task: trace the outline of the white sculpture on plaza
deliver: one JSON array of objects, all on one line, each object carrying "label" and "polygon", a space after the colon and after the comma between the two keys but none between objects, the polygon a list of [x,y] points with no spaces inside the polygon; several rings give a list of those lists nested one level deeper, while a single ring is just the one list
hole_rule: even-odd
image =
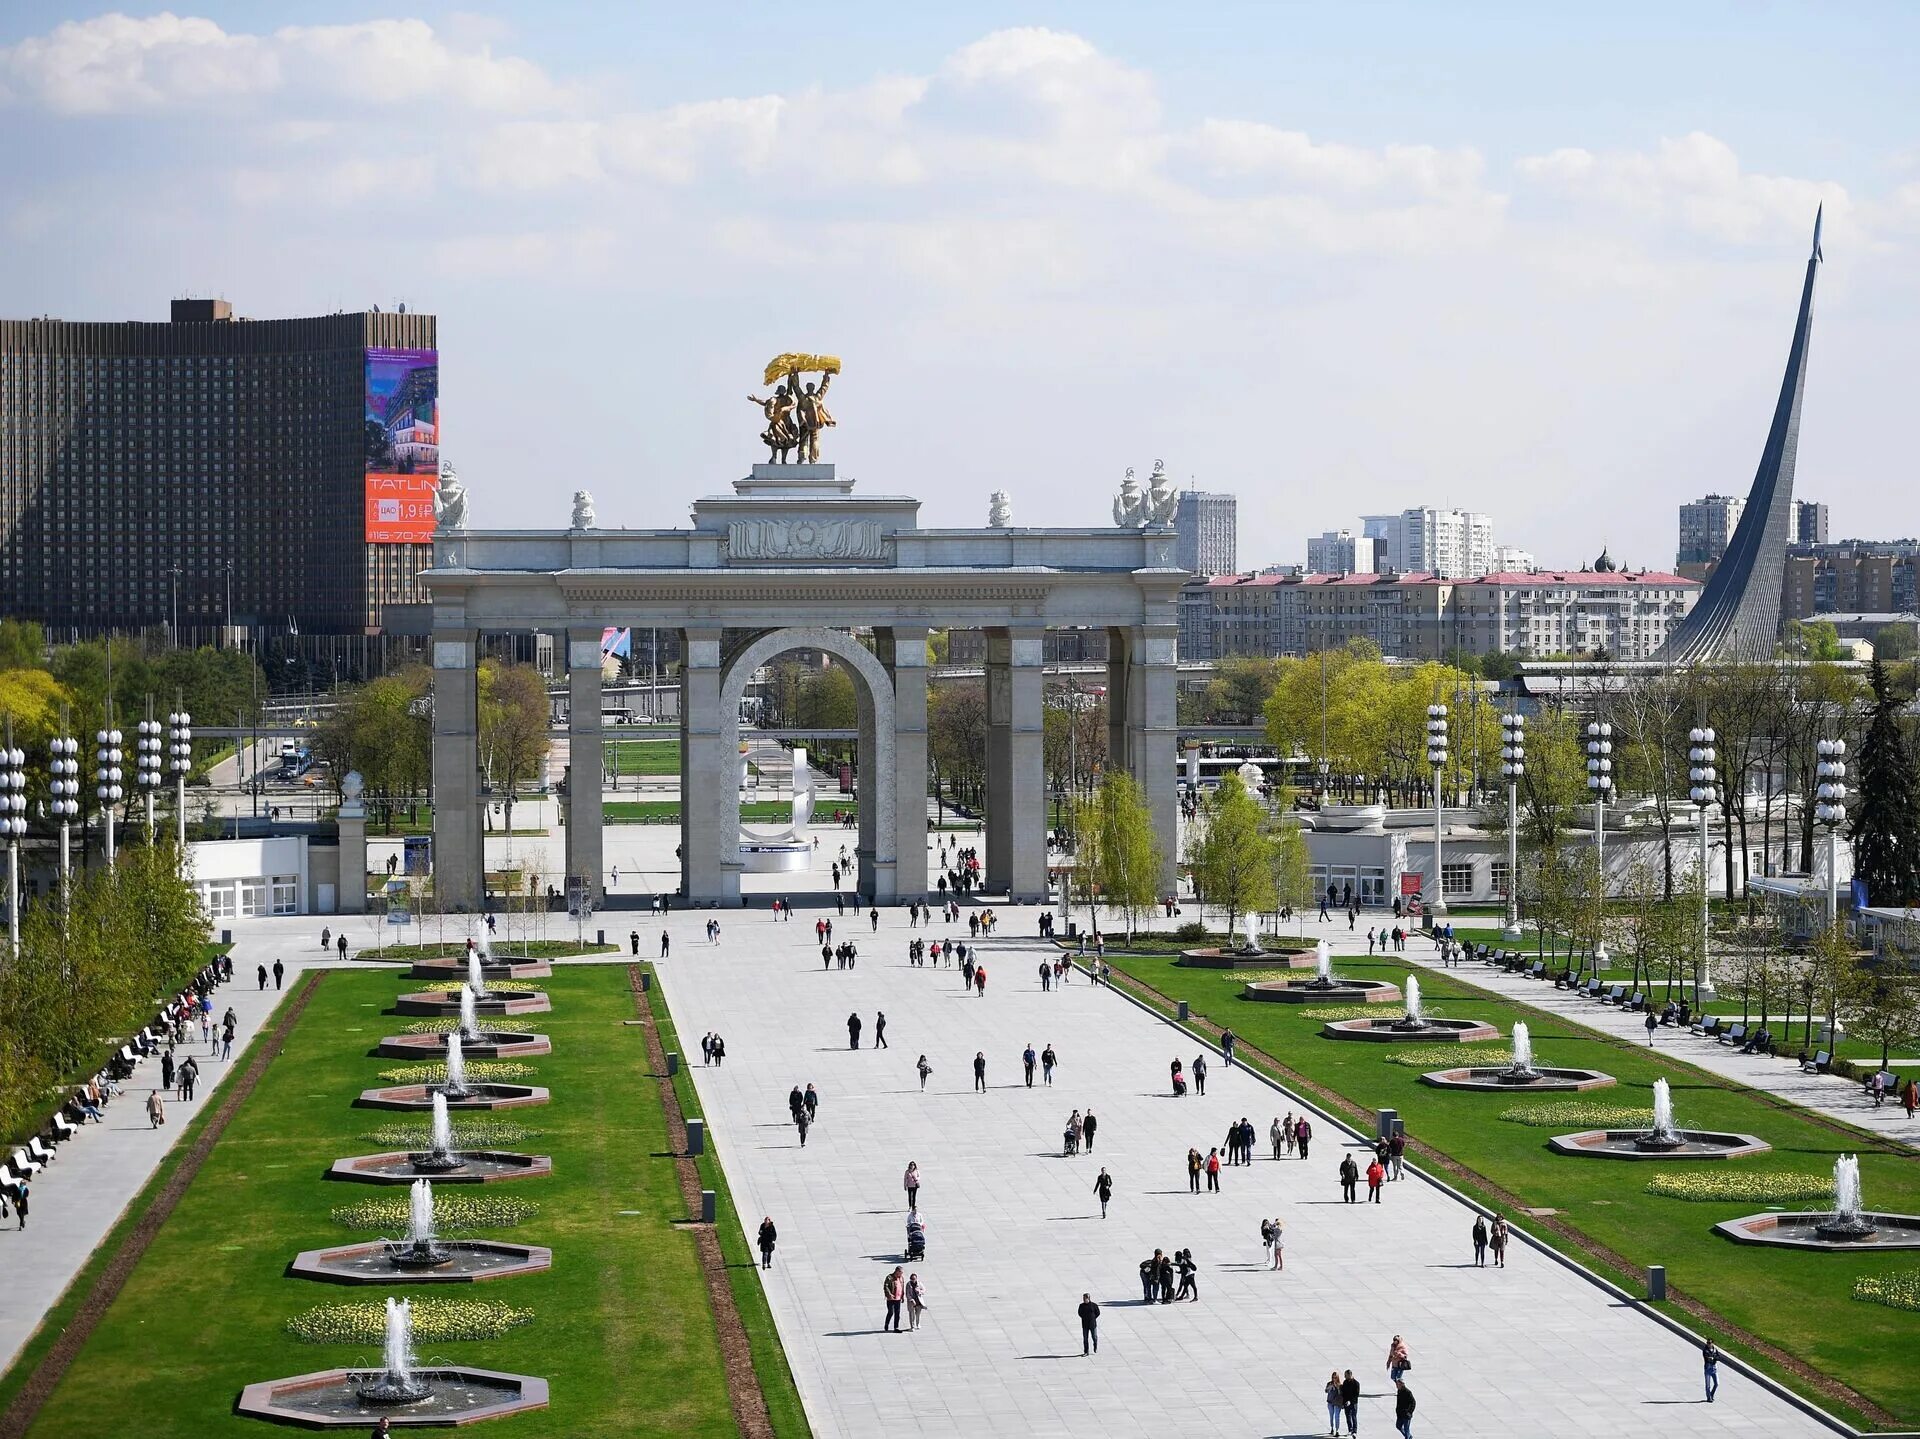
[{"label": "white sculpture on plaza", "polygon": [[594,501],[590,492],[583,488],[574,492],[571,522],[571,528],[575,530],[586,530],[596,528],[596,518]]},{"label": "white sculpture on plaza", "polygon": [[988,524],[989,528],[1007,528],[1011,526],[1011,507],[1009,493],[1004,490],[996,490],[990,495]]}]

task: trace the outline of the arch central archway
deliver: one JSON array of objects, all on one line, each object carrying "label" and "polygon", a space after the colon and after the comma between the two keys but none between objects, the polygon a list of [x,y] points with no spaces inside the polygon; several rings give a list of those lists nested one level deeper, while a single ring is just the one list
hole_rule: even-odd
[{"label": "arch central archway", "polygon": [[[892,902],[898,895],[896,756],[896,722],[893,677],[885,666],[852,632],[824,627],[789,627],[761,633],[725,660],[720,683],[719,713],[730,719],[737,748],[740,708],[748,683],[761,667],[780,655],[797,650],[819,651],[843,662],[853,675],[858,719],[857,782],[858,817],[857,868],[859,893],[875,902]],[[740,866],[740,809],[738,788],[729,784],[723,805],[721,833],[712,838],[721,847],[720,864],[736,872]]]}]

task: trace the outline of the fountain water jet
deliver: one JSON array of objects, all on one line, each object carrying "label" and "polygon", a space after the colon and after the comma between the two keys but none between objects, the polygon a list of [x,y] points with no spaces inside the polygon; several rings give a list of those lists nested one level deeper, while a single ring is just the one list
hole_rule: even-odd
[{"label": "fountain water jet", "polygon": [[1876,1226],[1865,1217],[1858,1159],[1856,1155],[1842,1155],[1835,1160],[1834,1171],[1836,1205],[1834,1214],[1815,1226],[1816,1233],[1823,1238],[1844,1240],[1862,1238],[1876,1233]]},{"label": "fountain water jet", "polygon": [[431,1391],[429,1386],[413,1373],[410,1306],[407,1300],[388,1297],[386,1301],[386,1322],[383,1355],[383,1371],[379,1377],[360,1383],[356,1391],[361,1402],[377,1405],[399,1405],[415,1403],[427,1397]]}]

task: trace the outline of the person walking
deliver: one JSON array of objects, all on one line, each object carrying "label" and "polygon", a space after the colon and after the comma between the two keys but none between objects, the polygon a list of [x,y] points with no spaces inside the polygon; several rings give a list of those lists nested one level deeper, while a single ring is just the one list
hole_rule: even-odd
[{"label": "person walking", "polygon": [[1110,1201],[1113,1185],[1112,1179],[1106,1168],[1103,1166],[1093,1185],[1093,1190],[1099,1200],[1102,1220],[1106,1217],[1108,1205]]},{"label": "person walking", "polygon": [[987,1087],[985,1078],[987,1065],[982,1051],[977,1051],[973,1063],[974,1087],[976,1092],[985,1092]]},{"label": "person walking", "polygon": [[1474,1267],[1485,1267],[1489,1235],[1484,1215],[1477,1214],[1471,1231],[1471,1236],[1474,1252]]},{"label": "person walking", "polygon": [[1023,1053],[1022,1059],[1026,1087],[1033,1088],[1037,1059],[1036,1052],[1029,1041]]},{"label": "person walking", "polygon": [[1308,1158],[1310,1141],[1312,1136],[1312,1127],[1304,1115],[1297,1120],[1295,1127],[1295,1140],[1300,1159],[1304,1161]]},{"label": "person walking", "polygon": [[1347,1431],[1350,1436],[1357,1434],[1358,1408],[1361,1395],[1361,1386],[1352,1370],[1345,1371],[1340,1390],[1343,1414],[1347,1425]]},{"label": "person walking", "polygon": [[1350,1204],[1356,1202],[1356,1190],[1360,1175],[1358,1167],[1351,1154],[1343,1156],[1338,1170],[1339,1180],[1343,1193],[1343,1202]]},{"label": "person walking", "polygon": [[770,1216],[766,1216],[758,1230],[757,1242],[761,1255],[761,1269],[766,1270],[771,1268],[773,1255],[777,1239],[777,1230]]},{"label": "person walking", "polygon": [[1496,1215],[1493,1222],[1490,1237],[1490,1247],[1493,1253],[1495,1267],[1505,1268],[1505,1254],[1509,1237],[1508,1225],[1503,1216]]},{"label": "person walking", "polygon": [[1098,1350],[1098,1336],[1097,1325],[1101,1307],[1091,1299],[1089,1293],[1084,1292],[1077,1311],[1080,1321],[1083,1346],[1083,1358]]},{"label": "person walking", "polygon": [[285,970],[282,960],[277,957],[272,966],[275,990],[280,990],[283,986],[283,982]]},{"label": "person walking", "polygon": [[923,1053],[917,1061],[916,1068],[919,1077],[920,1089],[924,1091],[929,1076],[933,1069]]},{"label": "person walking", "polygon": [[883,1332],[901,1332],[900,1328],[905,1292],[903,1267],[897,1266],[883,1280],[883,1294],[886,1306]]},{"label": "person walking", "polygon": [[1330,1439],[1338,1434],[1344,1403],[1342,1395],[1342,1382],[1340,1373],[1337,1369],[1330,1372],[1329,1379],[1324,1387],[1324,1391],[1329,1427],[1327,1432]]},{"label": "person walking", "polygon": [[1204,1160],[1197,1149],[1190,1147],[1186,1162],[1189,1179],[1189,1193],[1199,1194],[1201,1185],[1200,1177],[1204,1166]]},{"label": "person walking", "polygon": [[922,1313],[926,1306],[926,1291],[916,1272],[908,1276],[905,1287],[905,1296],[909,1331],[917,1331],[920,1324]]},{"label": "person walking", "polygon": [[1093,1112],[1089,1110],[1084,1116],[1082,1128],[1085,1148],[1089,1154],[1092,1150],[1097,1126],[1097,1120]]},{"label": "person walking", "polygon": [[1717,1368],[1720,1356],[1717,1346],[1709,1339],[1702,1348],[1703,1376],[1706,1402],[1712,1403],[1716,1400],[1718,1385]]},{"label": "person walking", "polygon": [[847,1028],[849,1036],[849,1048],[855,1050],[859,1048],[859,1037],[863,1026],[863,1022],[857,1013],[851,1013],[847,1020]]},{"label": "person walking", "polygon": [[1206,1162],[1206,1170],[1208,1190],[1215,1193],[1220,1192],[1219,1178],[1221,1167],[1221,1163],[1218,1148],[1213,1148],[1209,1150]]},{"label": "person walking", "polygon": [[1385,1175],[1385,1170],[1377,1157],[1368,1166],[1365,1173],[1369,1194],[1369,1203],[1380,1203]]},{"label": "person walking", "polygon": [[1405,1439],[1411,1439],[1412,1433],[1411,1427],[1416,1405],[1415,1395],[1403,1381],[1396,1381],[1395,1419],[1397,1431]]},{"label": "person walking", "polygon": [[875,1024],[874,1045],[876,1049],[890,1047],[885,1039],[886,1017],[883,1011],[877,1011]]},{"label": "person walking", "polygon": [[903,1176],[903,1188],[905,1192],[908,1210],[913,1211],[917,1209],[917,1197],[920,1186],[920,1178],[916,1161],[909,1161]]}]

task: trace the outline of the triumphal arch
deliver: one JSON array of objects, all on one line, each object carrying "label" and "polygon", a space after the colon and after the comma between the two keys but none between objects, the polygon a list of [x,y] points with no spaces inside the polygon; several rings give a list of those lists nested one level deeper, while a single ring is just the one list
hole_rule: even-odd
[{"label": "triumphal arch", "polygon": [[[467,530],[464,502],[441,522],[429,583],[432,597],[434,868],[442,902],[473,907],[482,901],[483,819],[475,661],[486,633],[544,631],[564,636],[569,689],[568,880],[602,895],[602,632],[611,625],[680,631],[681,859],[684,894],[696,902],[737,900],[747,865],[740,822],[740,699],[757,668],[790,649],[827,653],[853,674],[858,704],[858,879],[861,894],[884,904],[928,895],[928,633],[947,628],[984,630],[987,719],[986,891],[1031,900],[1047,894],[1047,794],[1043,764],[1043,641],[1048,627],[1102,627],[1109,636],[1110,763],[1128,768],[1145,791],[1171,883],[1176,854],[1176,596],[1186,574],[1175,566],[1169,504],[1157,507],[1129,481],[1110,528],[1014,528],[1000,494],[983,529],[922,529],[914,497],[861,493],[829,463],[781,462],[779,440],[807,455],[818,443],[775,409],[781,393],[767,405],[770,462],[694,505],[690,529],[601,529],[584,494],[566,530]],[[820,402],[800,416],[832,424]]]}]

